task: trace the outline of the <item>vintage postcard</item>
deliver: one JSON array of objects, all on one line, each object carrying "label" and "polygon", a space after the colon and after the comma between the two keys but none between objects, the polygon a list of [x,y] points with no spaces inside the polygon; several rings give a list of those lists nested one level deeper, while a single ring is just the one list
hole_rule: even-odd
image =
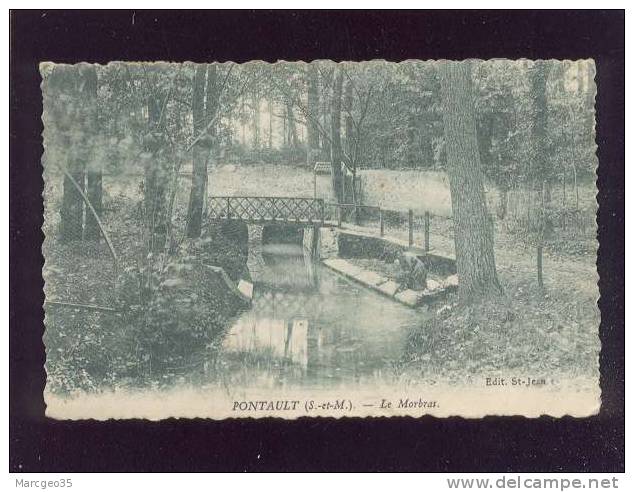
[{"label": "vintage postcard", "polygon": [[165,418],[355,417],[524,415],[589,416],[600,409],[596,217],[595,66],[592,60],[497,60],[358,62],[142,63],[113,62],[106,65],[42,63],[44,215],[46,388],[47,415],[56,419]]}]

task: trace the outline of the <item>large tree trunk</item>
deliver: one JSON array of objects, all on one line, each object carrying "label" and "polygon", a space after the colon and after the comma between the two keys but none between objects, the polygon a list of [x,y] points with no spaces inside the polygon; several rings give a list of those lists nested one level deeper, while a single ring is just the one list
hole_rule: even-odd
[{"label": "large tree trunk", "polygon": [[334,81],[334,85],[331,103],[331,165],[332,185],[334,194],[338,203],[344,203],[343,188],[343,177],[341,165],[342,161],[341,136],[341,101],[342,95],[343,75],[340,68],[337,67]]},{"label": "large tree trunk", "polygon": [[205,112],[206,116],[205,123],[205,127],[207,131],[209,145],[206,154],[206,158],[204,161],[204,168],[201,172],[204,170],[203,187],[203,195],[200,206],[201,212],[201,216],[206,202],[207,192],[209,185],[209,177],[208,170],[211,158],[218,144],[217,123],[215,120],[219,107],[219,100],[220,94],[217,65],[215,64],[207,64],[207,76],[205,92]]},{"label": "large tree trunk", "polygon": [[[98,137],[97,116],[97,101],[98,79],[96,70],[94,66],[85,67],[84,78],[84,82],[82,88],[82,98],[88,112],[86,120],[86,127],[84,146],[86,153],[86,157],[90,159],[92,156],[92,149],[96,146],[99,141]],[[93,162],[87,163],[87,196],[97,215],[101,218],[102,210],[102,169],[96,166],[100,165],[92,159]],[[85,225],[85,239],[99,240],[101,233],[99,226],[93,214],[87,211]]]},{"label": "large tree trunk", "polygon": [[[59,127],[62,141],[60,146],[66,150],[66,167],[72,177],[83,191],[85,186],[85,173],[84,162],[81,158],[80,147],[83,142],[77,142],[71,135],[76,134],[77,124],[75,115],[82,106],[78,96],[79,72],[77,67],[55,67],[49,82],[54,95],[51,104],[56,110],[56,117],[55,122]],[[65,176],[63,183],[63,195],[60,213],[60,242],[68,242],[83,239],[83,201],[81,195],[77,190],[69,177]],[[62,105],[58,103],[66,95],[71,104]]]},{"label": "large tree trunk", "polygon": [[313,167],[317,159],[319,151],[319,129],[315,120],[319,118],[319,99],[318,76],[317,66],[312,65],[308,65],[308,84],[307,107],[309,116],[307,123],[307,162],[308,166]]},{"label": "large tree trunk", "polygon": [[[192,180],[187,219],[187,236],[191,238],[200,237],[201,229],[202,211],[207,181],[207,156],[208,152],[206,147],[208,139],[200,139],[197,144],[193,146],[192,153],[193,165]],[[201,64],[196,67],[196,70],[193,83],[192,100],[193,134],[197,136],[202,133],[206,126],[205,101],[205,76],[206,70],[205,65]]]},{"label": "large tree trunk", "polygon": [[[215,64],[207,64],[207,73],[205,91],[205,117],[206,115],[205,128],[214,119],[218,110],[219,98],[218,76],[217,65]],[[217,126],[214,122],[208,129],[208,134],[215,140]]]},{"label": "large tree trunk", "polygon": [[157,95],[153,95],[147,98],[148,120],[148,132],[146,136],[145,149],[147,154],[144,165],[145,171],[145,181],[144,185],[145,193],[145,222],[147,229],[147,236],[149,243],[149,252],[161,252],[165,245],[167,231],[166,200],[167,185],[169,180],[167,167],[163,153],[164,144],[161,130],[159,126],[161,115],[161,98]]},{"label": "large tree trunk", "polygon": [[462,302],[468,302],[491,293],[500,294],[501,290],[496,271],[494,250],[493,223],[487,210],[482,167],[478,150],[474,106],[472,91],[470,66],[469,62],[446,62],[439,62],[443,108],[443,118],[448,170],[452,202],[457,270],[459,278],[459,296]]}]

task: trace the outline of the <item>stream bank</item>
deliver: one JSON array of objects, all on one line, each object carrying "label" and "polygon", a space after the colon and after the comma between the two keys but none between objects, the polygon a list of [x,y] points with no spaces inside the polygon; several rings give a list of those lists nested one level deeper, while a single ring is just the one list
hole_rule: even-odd
[{"label": "stream bank", "polygon": [[[320,251],[323,264],[332,270],[364,286],[408,307],[415,308],[438,299],[456,290],[458,283],[455,267],[455,260],[429,252],[425,252],[396,240],[386,237],[379,237],[356,231],[343,230],[332,228],[322,228],[320,235]],[[402,274],[393,262],[402,252],[412,252],[422,261],[427,271],[427,285],[423,291],[404,287],[405,281]]]}]

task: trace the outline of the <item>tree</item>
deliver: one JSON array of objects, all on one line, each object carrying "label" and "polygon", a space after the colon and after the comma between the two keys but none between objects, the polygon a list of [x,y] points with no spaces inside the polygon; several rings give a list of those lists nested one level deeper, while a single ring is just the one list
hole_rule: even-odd
[{"label": "tree", "polygon": [[319,129],[317,123],[319,116],[319,99],[318,70],[315,64],[308,65],[308,83],[307,106],[307,111],[312,117],[307,123],[307,163],[310,167],[314,166],[319,150]]},{"label": "tree", "polygon": [[168,181],[168,173],[166,167],[164,152],[165,148],[164,136],[161,130],[161,100],[158,92],[148,96],[146,100],[148,118],[147,122],[148,130],[144,138],[145,155],[144,164],[144,191],[145,225],[147,229],[148,251],[153,252],[159,252],[164,248],[167,230],[166,203],[166,196]]},{"label": "tree", "polygon": [[485,295],[502,293],[497,276],[494,251],[493,224],[487,209],[484,188],[484,177],[477,142],[474,102],[472,92],[470,62],[461,62],[441,61],[439,67],[443,108],[443,119],[447,158],[447,169],[449,176],[453,214],[457,271],[459,278],[459,295],[462,302],[469,302]]},{"label": "tree", "polygon": [[288,131],[287,144],[295,149],[298,146],[297,129],[292,103],[287,101],[286,106],[286,110],[288,125],[287,127]]},{"label": "tree", "polygon": [[[324,66],[323,70],[319,69],[321,65],[316,62],[312,62],[320,72],[320,86],[321,104],[320,110],[318,113],[318,120],[320,117],[322,129],[330,129],[330,109],[332,98],[332,80],[333,71]],[[330,138],[322,138],[322,150],[323,160],[327,160],[331,158],[331,142]]]},{"label": "tree", "polygon": [[354,124],[352,115],[353,107],[353,94],[352,96],[353,83],[349,79],[345,85],[344,101],[345,113],[345,147],[347,155],[352,158],[355,151],[355,147]]},{"label": "tree", "polygon": [[541,178],[543,182],[536,182],[532,185],[539,190],[544,190],[544,200],[548,205],[551,196],[552,166],[548,161],[548,156],[546,150],[548,146],[547,135],[548,114],[547,99],[547,80],[550,69],[550,63],[546,61],[540,60],[535,62],[533,68],[530,73],[533,105],[532,142],[534,150],[533,151],[535,162],[532,173],[535,180]]},{"label": "tree", "polygon": [[331,102],[331,133],[330,137],[332,188],[338,203],[344,203],[342,164],[341,131],[341,106],[343,79],[343,75],[341,67],[337,67],[334,79],[334,84]]},{"label": "tree", "polygon": [[252,130],[253,146],[254,152],[258,150],[260,146],[260,98],[258,88],[258,84],[254,83],[252,89],[252,99],[253,115]]},{"label": "tree", "polygon": [[80,193],[72,182],[74,181],[84,193],[85,189],[85,163],[82,157],[83,132],[81,118],[85,110],[79,97],[79,71],[77,66],[70,66],[60,65],[55,67],[48,80],[52,120],[60,138],[61,158],[66,161],[64,165],[68,171],[68,175],[65,174],[63,184],[63,195],[60,213],[60,241],[66,242],[83,239],[83,201]]},{"label": "tree", "polygon": [[268,148],[270,151],[273,147],[273,103],[271,98],[268,98],[267,102],[268,114]]},{"label": "tree", "polygon": [[[87,137],[83,143],[83,147],[85,154],[89,160],[94,156],[92,151],[98,144],[99,140],[97,132],[97,102],[98,80],[97,72],[94,65],[80,66],[80,73],[83,77],[81,90],[83,103],[87,111],[85,136]],[[87,170],[86,183],[87,196],[95,212],[100,216],[102,212],[102,172],[97,162],[91,162],[86,165]],[[87,239],[98,240],[101,236],[100,229],[95,217],[92,213],[86,213],[85,238]]]},{"label": "tree", "polygon": [[[208,146],[210,142],[210,137],[199,139],[192,149],[193,168],[192,173],[192,180],[187,219],[187,236],[191,238],[200,237],[204,196],[207,184],[207,172]],[[206,75],[215,80],[216,69],[214,64],[207,75],[205,64],[199,64],[196,68],[193,81],[192,96],[192,110],[193,132],[195,137],[206,131],[208,114],[205,109],[205,81]],[[215,85],[215,81],[207,82],[208,89]],[[208,97],[208,104],[212,104],[210,99]]]}]

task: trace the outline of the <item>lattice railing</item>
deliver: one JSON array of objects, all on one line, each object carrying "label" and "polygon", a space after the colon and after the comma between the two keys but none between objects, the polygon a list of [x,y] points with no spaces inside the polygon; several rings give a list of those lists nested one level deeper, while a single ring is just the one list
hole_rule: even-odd
[{"label": "lattice railing", "polygon": [[287,222],[306,223],[323,222],[325,218],[324,213],[324,203],[322,199],[306,198],[266,197],[211,197],[208,202],[208,218],[214,219],[240,220],[253,223],[270,222]]}]

